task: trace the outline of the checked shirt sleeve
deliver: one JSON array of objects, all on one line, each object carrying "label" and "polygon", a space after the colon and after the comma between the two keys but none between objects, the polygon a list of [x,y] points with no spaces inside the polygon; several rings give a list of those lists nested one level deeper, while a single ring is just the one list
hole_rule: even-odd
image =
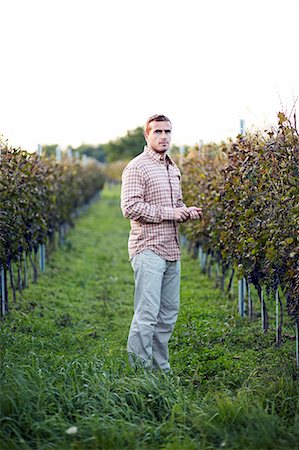
[{"label": "checked shirt sleeve", "polygon": [[168,207],[152,204],[150,200],[146,202],[144,199],[145,195],[146,184],[144,175],[139,167],[133,166],[127,166],[123,173],[122,180],[121,207],[124,217],[141,222],[148,223],[160,223],[166,220],[174,220],[174,210],[172,207]]}]

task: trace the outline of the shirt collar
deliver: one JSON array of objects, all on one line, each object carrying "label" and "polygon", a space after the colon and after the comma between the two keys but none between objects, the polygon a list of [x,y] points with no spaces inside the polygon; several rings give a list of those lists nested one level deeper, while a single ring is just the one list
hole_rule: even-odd
[{"label": "shirt collar", "polygon": [[166,153],[165,158],[157,152],[147,146],[144,146],[144,151],[147,155],[153,159],[158,162],[166,162],[166,164],[173,164],[173,162],[169,156]]}]

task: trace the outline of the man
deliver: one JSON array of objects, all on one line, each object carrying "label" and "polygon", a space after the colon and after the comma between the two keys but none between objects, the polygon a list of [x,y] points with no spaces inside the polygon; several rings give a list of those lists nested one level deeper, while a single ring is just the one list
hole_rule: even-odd
[{"label": "man", "polygon": [[132,160],[123,171],[122,181],[121,204],[123,215],[131,220],[131,228],[128,246],[130,260],[134,271],[135,281],[134,312],[128,339],[128,350],[130,363],[134,366],[142,365],[147,368],[160,369],[166,372],[170,371],[168,344],[178,315],[180,296],[180,255],[178,231],[178,223],[191,219],[200,219],[203,210],[194,206],[188,208],[182,201],[180,182],[181,177],[179,169],[166,153],[170,146],[172,127],[170,120],[165,115],[155,115],[148,119],[145,126],[144,136],[147,143],[143,152]]}]

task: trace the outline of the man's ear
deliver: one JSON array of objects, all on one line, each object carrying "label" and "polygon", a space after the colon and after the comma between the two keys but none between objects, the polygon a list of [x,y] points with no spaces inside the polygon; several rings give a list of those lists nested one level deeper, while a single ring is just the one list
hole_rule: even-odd
[{"label": "man's ear", "polygon": [[146,141],[147,143],[148,135],[148,134],[145,130],[143,134]]}]

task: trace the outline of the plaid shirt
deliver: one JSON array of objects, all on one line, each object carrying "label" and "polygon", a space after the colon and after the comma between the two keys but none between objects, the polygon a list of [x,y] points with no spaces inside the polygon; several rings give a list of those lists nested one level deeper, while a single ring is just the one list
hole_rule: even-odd
[{"label": "plaid shirt", "polygon": [[131,228],[128,245],[130,260],[136,254],[146,249],[150,249],[166,260],[173,261],[180,259],[180,253],[178,233],[178,225],[174,218],[174,208],[184,206],[180,184],[181,175],[177,166],[168,156],[164,157],[145,145],[143,152],[132,160],[123,171],[122,179],[121,208],[124,216],[131,220]]}]

